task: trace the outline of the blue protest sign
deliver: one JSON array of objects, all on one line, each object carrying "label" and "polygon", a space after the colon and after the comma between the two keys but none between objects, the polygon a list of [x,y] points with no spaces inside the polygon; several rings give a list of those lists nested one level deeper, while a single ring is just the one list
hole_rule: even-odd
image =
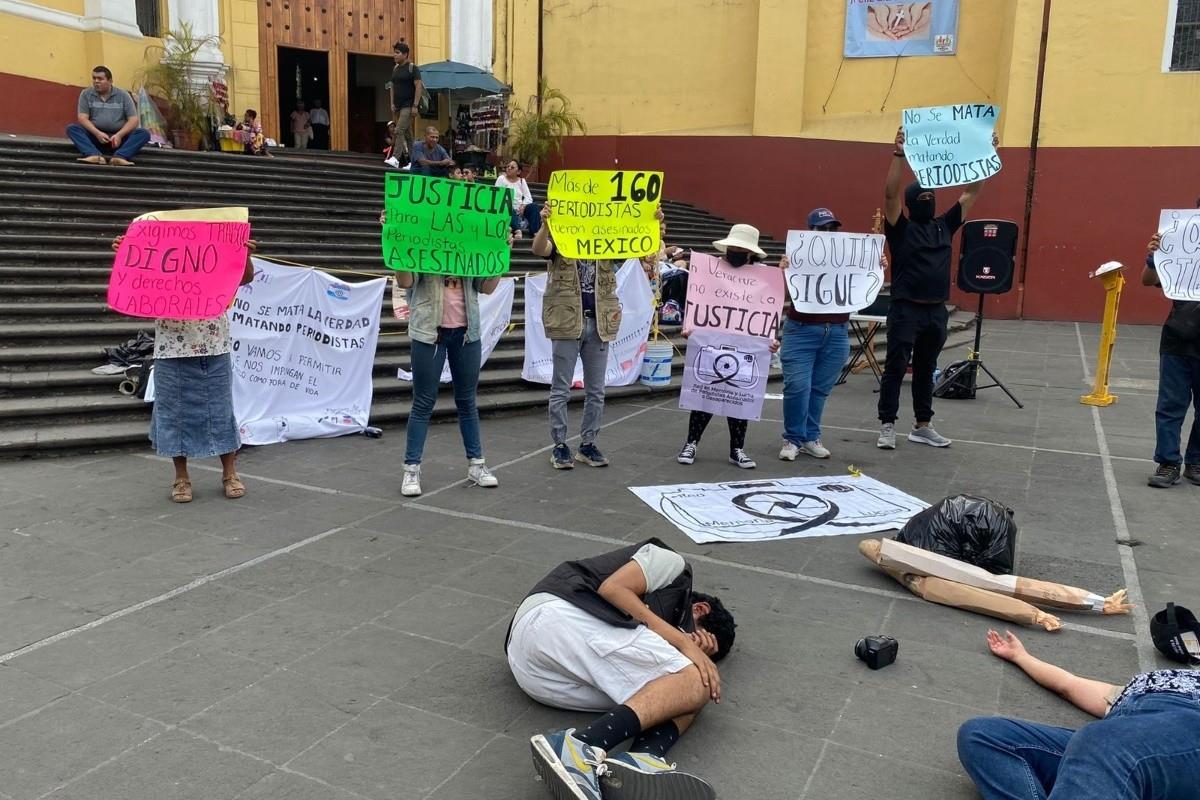
[{"label": "blue protest sign", "polygon": [[904,151],[909,164],[921,185],[931,189],[972,183],[986,179],[1000,171],[1001,162],[993,144],[993,134],[999,111],[998,106],[979,104],[956,105],[907,109],[902,113],[905,138]]},{"label": "blue protest sign", "polygon": [[956,53],[959,0],[925,0],[921,2],[899,2],[895,0],[847,0],[844,51],[844,57],[879,57],[952,55]]}]

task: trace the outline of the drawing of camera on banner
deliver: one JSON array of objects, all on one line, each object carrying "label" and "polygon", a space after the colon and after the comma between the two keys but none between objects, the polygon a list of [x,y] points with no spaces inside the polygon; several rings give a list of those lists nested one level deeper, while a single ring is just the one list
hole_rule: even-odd
[{"label": "drawing of camera on banner", "polygon": [[727,384],[740,389],[751,389],[758,385],[760,377],[757,359],[753,353],[744,352],[730,345],[704,346],[698,350],[694,366],[695,373],[698,379],[710,385]]}]

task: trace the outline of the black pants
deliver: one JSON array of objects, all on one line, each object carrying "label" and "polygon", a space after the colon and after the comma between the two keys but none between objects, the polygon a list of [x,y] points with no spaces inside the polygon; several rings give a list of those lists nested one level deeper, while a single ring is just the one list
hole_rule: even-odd
[{"label": "black pants", "polygon": [[878,405],[878,416],[882,423],[894,423],[898,414],[901,388],[910,360],[912,365],[912,396],[915,419],[918,423],[929,422],[933,416],[932,402],[933,372],[947,335],[948,311],[943,303],[922,304],[904,300],[893,300],[887,317],[887,349]]},{"label": "black pants", "polygon": [[313,138],[310,146],[316,149],[330,150],[329,125],[313,124]]},{"label": "black pants", "polygon": [[[694,410],[689,415],[688,443],[698,444],[707,426],[713,417],[712,413]],[[748,425],[748,420],[731,418],[727,418],[729,433],[729,447],[731,456],[734,450],[744,448],[745,441]]]}]

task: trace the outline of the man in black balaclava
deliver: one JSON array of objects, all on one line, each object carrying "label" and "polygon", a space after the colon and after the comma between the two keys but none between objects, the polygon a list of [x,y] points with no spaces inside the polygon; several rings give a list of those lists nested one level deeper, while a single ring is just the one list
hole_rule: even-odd
[{"label": "man in black balaclava", "polygon": [[904,132],[902,127],[896,134],[894,156],[885,185],[885,232],[891,256],[891,304],[887,321],[887,352],[877,410],[881,424],[877,447],[890,450],[896,448],[895,424],[899,407],[901,385],[911,360],[913,376],[912,391],[915,424],[907,437],[909,441],[939,447],[948,447],[952,442],[932,428],[933,373],[945,339],[948,314],[945,303],[949,297],[952,239],[978,197],[983,182],[967,185],[959,200],[946,213],[936,217],[935,193],[914,181],[904,191],[903,198],[908,214],[902,210],[900,188],[905,175]]}]

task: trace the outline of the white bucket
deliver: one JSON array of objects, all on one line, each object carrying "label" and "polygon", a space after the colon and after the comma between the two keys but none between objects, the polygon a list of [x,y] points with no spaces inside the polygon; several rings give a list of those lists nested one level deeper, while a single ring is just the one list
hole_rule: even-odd
[{"label": "white bucket", "polygon": [[642,365],[640,379],[640,384],[653,388],[663,388],[669,386],[672,379],[673,347],[669,341],[650,341],[647,346]]}]

